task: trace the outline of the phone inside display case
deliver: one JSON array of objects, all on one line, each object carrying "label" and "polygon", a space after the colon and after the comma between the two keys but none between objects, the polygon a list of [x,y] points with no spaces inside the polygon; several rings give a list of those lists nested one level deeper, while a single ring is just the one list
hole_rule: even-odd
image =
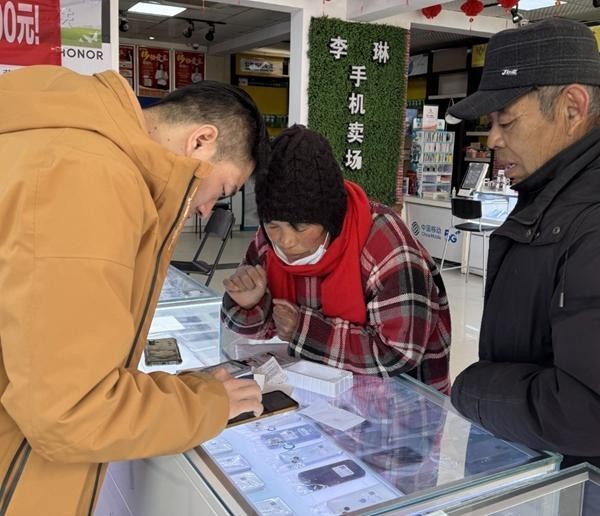
[{"label": "phone inside display case", "polygon": [[145,372],[163,371],[175,374],[178,370],[194,369],[213,365],[222,361],[219,342],[220,338],[220,309],[221,303],[220,298],[218,302],[205,302],[201,301],[161,305],[157,307],[148,336],[151,340],[172,338],[176,340],[182,361],[179,364],[148,366],[142,357],[137,368]]},{"label": "phone inside display case", "polygon": [[[222,441],[217,445],[211,440],[201,447],[216,467],[245,499],[248,505],[246,512],[263,515],[280,514],[316,514],[335,515],[342,498],[346,513],[353,507],[365,506],[367,501],[378,501],[391,500],[401,495],[399,491],[390,486],[376,475],[366,464],[347,453],[333,442],[321,429],[317,423],[297,412],[293,412],[272,417],[225,430],[217,439]],[[223,449],[223,439],[233,448],[229,453],[215,452]],[[241,468],[247,465],[251,467],[231,475],[231,467]]]},{"label": "phone inside display case", "polygon": [[[296,411],[227,429],[218,438],[226,440],[231,449],[223,454],[223,444],[207,443],[195,451],[204,466],[234,497],[245,514],[313,514],[325,516],[365,511],[375,515],[380,510],[429,507],[474,496],[490,488],[489,478],[506,485],[553,470],[559,462],[558,456],[533,451],[496,438],[448,409],[447,398],[410,379],[384,379],[355,376],[354,387],[333,399],[297,388],[292,395],[303,408],[325,401],[333,407],[341,408],[364,418],[363,422],[345,431],[338,430],[321,421],[314,420]],[[231,474],[222,464],[226,457],[250,466],[247,470]]]}]

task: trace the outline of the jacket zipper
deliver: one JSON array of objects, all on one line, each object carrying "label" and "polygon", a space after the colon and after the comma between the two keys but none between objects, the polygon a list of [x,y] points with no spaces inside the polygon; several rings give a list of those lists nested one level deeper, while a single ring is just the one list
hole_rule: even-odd
[{"label": "jacket zipper", "polygon": [[[25,439],[23,439],[12,460],[6,474],[0,490],[0,501],[4,495],[5,497],[0,508],[0,516],[4,516],[5,515],[21,475],[31,451],[31,448]],[[13,469],[16,465],[19,462],[13,479],[8,487],[9,479]]]},{"label": "jacket zipper", "polygon": [[[129,367],[142,329],[150,307],[150,303],[155,289],[161,258],[167,243],[171,240],[172,234],[181,219],[183,211],[188,203],[188,196],[196,180],[194,176],[190,181],[188,185],[174,221],[160,247],[157,256],[151,284],[150,288],[140,322],[136,331],[129,354],[125,363],[125,367]],[[91,498],[88,512],[88,516],[92,516],[98,488],[99,480],[103,464],[98,464]],[[1,512],[0,516],[4,516]]]},{"label": "jacket zipper", "polygon": [[145,321],[156,284],[161,257],[168,242],[170,241],[172,233],[177,226],[184,210],[188,202],[188,196],[195,181],[195,177],[190,180],[190,181],[185,192],[182,203],[181,203],[175,219],[162,243],[156,258],[155,267],[149,293],[146,302],[142,316],[134,337],[130,352],[125,363],[125,367],[129,367],[135,350],[136,344]]}]

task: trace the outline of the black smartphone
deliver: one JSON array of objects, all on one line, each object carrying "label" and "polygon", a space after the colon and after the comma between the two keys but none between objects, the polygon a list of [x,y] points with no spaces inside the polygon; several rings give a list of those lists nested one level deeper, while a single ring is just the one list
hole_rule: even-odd
[{"label": "black smartphone", "polygon": [[147,366],[168,365],[173,365],[182,363],[182,359],[176,339],[172,337],[167,338],[149,339],[144,349],[145,363]]},{"label": "black smartphone", "polygon": [[365,476],[365,470],[353,461],[348,459],[324,466],[304,471],[298,474],[298,480],[312,490],[317,490],[347,482]]},{"label": "black smartphone", "polygon": [[420,463],[424,460],[422,455],[411,447],[401,446],[393,449],[382,450],[359,457],[365,462],[382,470],[393,470],[410,465]]},{"label": "black smartphone", "polygon": [[245,412],[229,420],[227,425],[228,427],[233,426],[250,421],[296,409],[300,406],[298,403],[284,392],[276,390],[263,394],[262,399],[264,410],[260,416],[256,417],[253,412]]}]

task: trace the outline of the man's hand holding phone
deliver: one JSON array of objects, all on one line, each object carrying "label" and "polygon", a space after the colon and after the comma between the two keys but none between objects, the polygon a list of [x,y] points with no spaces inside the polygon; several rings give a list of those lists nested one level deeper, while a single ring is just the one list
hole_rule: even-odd
[{"label": "man's hand holding phone", "polygon": [[262,393],[260,388],[254,380],[244,379],[237,379],[233,377],[224,369],[218,369],[212,374],[216,379],[222,382],[229,398],[229,420],[245,412],[253,412],[257,417],[261,415],[263,411],[262,398]]}]

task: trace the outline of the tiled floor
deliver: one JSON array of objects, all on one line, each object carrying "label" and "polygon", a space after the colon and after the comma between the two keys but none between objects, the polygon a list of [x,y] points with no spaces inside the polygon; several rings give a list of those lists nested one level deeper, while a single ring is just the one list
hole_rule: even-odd
[{"label": "tiled floor", "polygon": [[[477,360],[477,347],[483,300],[481,278],[471,274],[469,278],[469,283],[465,283],[464,276],[458,269],[444,272],[444,280],[449,296],[452,320],[452,348],[450,365],[452,378],[470,364]],[[255,233],[234,231],[233,236],[228,242],[220,262],[225,263],[238,263],[244,255],[249,242]],[[193,233],[184,233],[177,245],[173,259],[190,260],[198,245],[198,235]],[[233,270],[217,270],[209,287],[218,292],[223,292],[222,280],[232,274]],[[210,239],[206,249],[206,259],[212,259],[211,253],[216,252],[216,243]]]}]

